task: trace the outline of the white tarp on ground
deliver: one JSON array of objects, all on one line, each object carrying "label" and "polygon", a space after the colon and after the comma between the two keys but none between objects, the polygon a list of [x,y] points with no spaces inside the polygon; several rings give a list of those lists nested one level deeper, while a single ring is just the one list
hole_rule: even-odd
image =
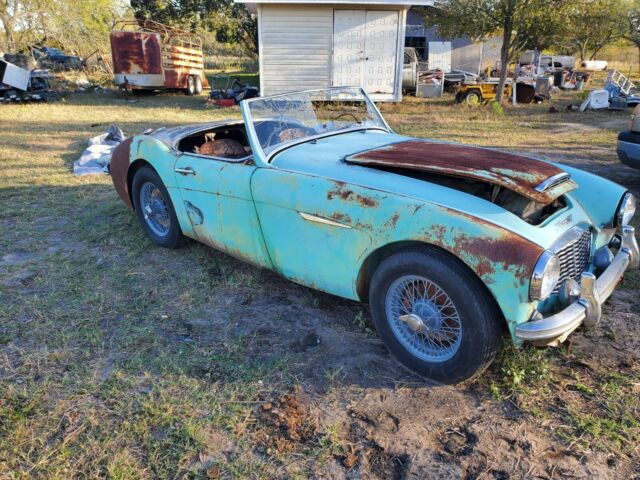
[{"label": "white tarp on ground", "polygon": [[74,162],[74,175],[81,175],[107,173],[113,151],[121,142],[126,139],[121,129],[116,126],[111,126],[107,132],[89,139],[87,148],[79,159]]}]

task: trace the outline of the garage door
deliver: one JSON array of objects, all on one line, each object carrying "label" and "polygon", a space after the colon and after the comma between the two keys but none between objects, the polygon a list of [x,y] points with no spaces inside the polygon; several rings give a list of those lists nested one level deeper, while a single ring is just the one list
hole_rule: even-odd
[{"label": "garage door", "polygon": [[363,86],[369,94],[394,94],[396,81],[396,64],[399,18],[399,11],[351,10],[334,10],[333,60],[333,86]]}]

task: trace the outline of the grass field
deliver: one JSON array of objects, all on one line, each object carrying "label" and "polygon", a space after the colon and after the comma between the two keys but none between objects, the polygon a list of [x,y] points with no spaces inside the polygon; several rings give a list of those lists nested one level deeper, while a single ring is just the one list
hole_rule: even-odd
[{"label": "grass field", "polygon": [[[450,387],[431,387],[395,364],[373,332],[367,307],[301,287],[193,242],[175,252],[155,248],[144,236],[134,216],[118,199],[107,176],[73,177],[72,165],[90,138],[115,123],[130,135],[150,128],[239,116],[239,109],[219,110],[204,107],[204,97],[148,96],[130,99],[109,93],[73,95],[56,104],[0,106],[0,478],[115,478],[560,478],[634,478],[640,475],[640,274],[630,274],[605,308],[605,318],[593,332],[577,331],[570,344],[557,349],[515,351],[507,343],[490,371],[472,384]],[[408,98],[403,104],[381,106],[390,124],[400,133],[451,140],[530,153],[579,166],[611,178],[640,194],[640,173],[619,165],[615,153],[615,139],[627,120],[627,112],[569,112],[564,108],[576,98],[564,93],[552,102],[561,113],[548,113],[550,104],[506,108],[503,115],[488,108],[470,109],[455,104],[451,98],[427,101]]]}]

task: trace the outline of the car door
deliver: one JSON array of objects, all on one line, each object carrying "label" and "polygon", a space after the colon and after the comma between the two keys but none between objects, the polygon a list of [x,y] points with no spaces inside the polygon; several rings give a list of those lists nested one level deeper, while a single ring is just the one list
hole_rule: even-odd
[{"label": "car door", "polygon": [[249,262],[262,267],[272,268],[265,245],[251,193],[250,185],[251,179],[256,167],[252,160],[234,161],[195,154],[183,153],[177,159],[174,167],[176,180],[185,209],[197,240]]},{"label": "car door", "polygon": [[329,179],[275,168],[259,168],[254,174],[251,184],[254,198],[267,248],[275,270],[284,276],[298,283],[343,297],[357,299],[356,282],[358,263],[371,242],[371,236],[361,228],[360,220],[372,217],[372,209],[378,202],[357,189]]}]

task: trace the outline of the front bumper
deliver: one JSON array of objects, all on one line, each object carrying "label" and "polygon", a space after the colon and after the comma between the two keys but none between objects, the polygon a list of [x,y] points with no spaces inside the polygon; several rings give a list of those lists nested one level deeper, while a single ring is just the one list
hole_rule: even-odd
[{"label": "front bumper", "polygon": [[549,317],[531,321],[518,325],[515,332],[516,336],[522,340],[545,343],[550,343],[554,341],[562,341],[579,326],[583,323],[587,326],[594,326],[600,321],[602,304],[609,298],[622,278],[627,269],[637,269],[640,263],[640,253],[633,226],[627,226],[622,228],[622,241],[619,251],[610,265],[597,279],[592,273],[583,272],[581,282],[581,293],[579,299],[561,311]]}]

